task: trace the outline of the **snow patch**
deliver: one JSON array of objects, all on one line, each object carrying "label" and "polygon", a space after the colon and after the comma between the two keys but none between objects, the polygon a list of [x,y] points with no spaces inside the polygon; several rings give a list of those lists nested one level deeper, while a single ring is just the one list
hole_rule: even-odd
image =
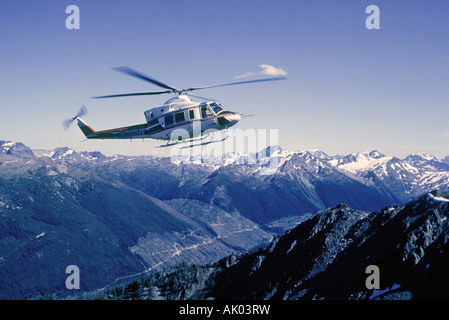
[{"label": "snow patch", "polygon": [[66,156],[69,155],[73,154],[74,150],[70,149],[68,150],[61,156],[59,157],[61,158]]},{"label": "snow patch", "polygon": [[364,156],[365,155],[360,155],[358,161],[348,163],[338,166],[338,168],[354,174],[356,174],[361,171],[370,170],[376,168],[381,165],[385,164],[390,161],[393,157],[372,158]]},{"label": "snow patch", "polygon": [[443,197],[439,197],[435,196],[430,193],[428,193],[427,196],[428,196],[428,200],[432,201],[445,202],[449,202],[449,199],[447,199]]},{"label": "snow patch", "polygon": [[297,242],[295,239],[292,244],[291,245],[291,246],[287,252],[285,253],[287,254],[296,246]]}]

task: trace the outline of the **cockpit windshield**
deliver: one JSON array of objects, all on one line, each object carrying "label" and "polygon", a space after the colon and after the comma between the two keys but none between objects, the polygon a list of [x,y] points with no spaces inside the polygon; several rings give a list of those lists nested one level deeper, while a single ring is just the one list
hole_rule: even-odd
[{"label": "cockpit windshield", "polygon": [[218,103],[214,102],[208,104],[210,105],[210,106],[215,113],[216,114],[217,114],[223,110],[223,109]]}]

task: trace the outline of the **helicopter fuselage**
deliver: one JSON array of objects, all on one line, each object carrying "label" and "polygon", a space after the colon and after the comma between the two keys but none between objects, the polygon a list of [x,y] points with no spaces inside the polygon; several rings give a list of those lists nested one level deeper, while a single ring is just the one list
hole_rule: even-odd
[{"label": "helicopter fuselage", "polygon": [[236,124],[241,118],[240,114],[233,112],[224,110],[220,104],[214,101],[204,102],[200,103],[191,101],[188,97],[181,95],[167,101],[163,106],[150,109],[144,112],[146,123],[124,127],[100,131],[95,131],[86,123],[81,118],[77,118],[78,125],[85,135],[87,139],[140,139],[149,138],[153,139],[181,141],[185,139],[200,137],[206,130],[224,130]]}]

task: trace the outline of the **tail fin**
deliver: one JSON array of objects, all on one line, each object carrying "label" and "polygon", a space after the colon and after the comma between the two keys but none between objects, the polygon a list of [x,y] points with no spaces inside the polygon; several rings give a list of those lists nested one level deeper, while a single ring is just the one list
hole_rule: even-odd
[{"label": "tail fin", "polygon": [[89,136],[94,135],[96,132],[85,122],[80,118],[78,117],[76,117],[77,122],[78,120],[78,125],[81,130],[86,137],[87,138],[89,138]]}]

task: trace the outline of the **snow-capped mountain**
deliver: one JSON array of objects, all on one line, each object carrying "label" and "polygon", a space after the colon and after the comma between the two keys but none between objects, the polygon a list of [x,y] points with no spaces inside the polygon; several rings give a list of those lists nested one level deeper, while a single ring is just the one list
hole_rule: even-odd
[{"label": "snow-capped mountain", "polygon": [[389,195],[395,198],[400,202],[408,201],[426,192],[437,189],[444,190],[449,190],[449,164],[434,156],[423,154],[412,154],[403,159],[384,155],[376,151],[354,154],[338,158],[332,158],[328,162],[342,172],[366,185],[372,186],[384,194]]},{"label": "snow-capped mountain", "polygon": [[31,149],[22,143],[18,142],[15,142],[0,140],[0,153],[2,153],[13,156],[21,158],[33,158],[36,156],[35,155]]},{"label": "snow-capped mountain", "polygon": [[[354,153],[343,156],[331,156],[320,150],[294,151],[287,151],[278,146],[270,146],[256,153],[246,154],[229,152],[221,156],[198,155],[173,158],[133,157],[121,156],[107,157],[99,152],[77,152],[66,147],[48,151],[40,150],[33,151],[20,142],[0,141],[0,152],[21,158],[48,157],[54,160],[61,160],[71,163],[85,163],[91,161],[99,161],[108,162],[121,159],[128,162],[137,159],[166,163],[169,167],[173,165],[182,166],[201,166],[205,169],[218,170],[225,167],[229,167],[235,170],[246,168],[241,174],[252,177],[265,182],[282,178],[302,180],[305,186],[310,185],[310,181],[320,177],[324,179],[338,172],[368,187],[373,187],[384,195],[399,203],[403,203],[430,190],[438,189],[449,190],[449,156],[441,158],[425,154],[411,154],[403,159],[385,155],[375,150],[370,152]],[[261,175],[261,168],[270,168],[269,174]]]},{"label": "snow-capped mountain", "polygon": [[[319,150],[297,151],[291,152],[274,145],[253,154],[228,153],[221,157],[195,156],[183,159],[117,155],[108,157],[98,152],[81,152],[65,147],[52,150],[32,150],[22,143],[0,141],[0,234],[9,240],[0,244],[0,273],[9,275],[0,279],[0,288],[13,288],[8,292],[0,292],[0,297],[10,296],[21,297],[22,290],[32,295],[45,283],[55,291],[64,289],[64,281],[50,281],[51,272],[38,279],[32,276],[32,265],[43,270],[62,270],[75,260],[80,268],[99,272],[86,280],[87,289],[102,287],[117,279],[160,269],[183,261],[197,263],[215,261],[234,252],[244,252],[254,247],[266,245],[272,237],[291,228],[317,212],[344,203],[355,210],[372,211],[380,210],[391,204],[400,205],[413,198],[437,188],[448,192],[449,163],[435,157],[415,155],[400,159],[372,152],[339,156],[330,156]],[[14,288],[7,284],[12,279],[24,285]],[[22,256],[23,249],[29,254]],[[58,276],[65,279],[63,273]]]},{"label": "snow-capped mountain", "polygon": [[[276,146],[264,150],[254,155],[226,154],[221,161],[210,159],[205,163],[218,164],[225,166],[236,164],[245,165],[252,168],[251,173],[258,178],[264,180],[278,179],[281,177],[293,179],[300,179],[307,186],[311,180],[327,180],[338,173],[342,173],[347,177],[357,181],[368,187],[375,189],[396,203],[403,203],[432,190],[449,190],[449,157],[441,158],[426,154],[411,154],[403,159],[385,155],[376,150],[360,153],[354,153],[343,156],[330,156],[318,149],[298,152],[289,152]],[[256,175],[262,166],[268,167],[276,159],[276,165],[274,170],[264,178]],[[252,158],[252,162],[247,160]]]},{"label": "snow-capped mountain", "polygon": [[330,156],[318,149],[298,152],[290,152],[275,146],[250,155],[229,153],[219,159],[215,158],[210,158],[202,164],[220,164],[224,166],[236,164],[249,166],[253,168],[252,173],[258,173],[261,167],[267,167],[276,159],[276,165],[272,173],[267,175],[267,180],[271,176],[288,176],[298,178],[298,176],[305,177],[305,173],[315,177],[329,178],[329,175],[335,174],[335,170],[369,187],[373,187],[385,195],[400,203],[408,201],[428,191],[437,189],[449,191],[449,157],[441,158],[426,154],[411,154],[403,159],[385,155],[376,150],[368,152],[350,154],[343,156]]}]

